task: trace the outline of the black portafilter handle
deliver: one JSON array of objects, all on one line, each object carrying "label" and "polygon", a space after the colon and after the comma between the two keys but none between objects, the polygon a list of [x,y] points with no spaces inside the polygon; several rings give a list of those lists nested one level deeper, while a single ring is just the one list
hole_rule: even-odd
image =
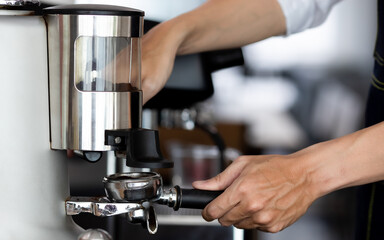
[{"label": "black portafilter handle", "polygon": [[210,202],[224,192],[225,191],[211,191],[207,190],[191,189],[185,189],[178,187],[180,186],[175,186],[174,189],[175,189],[177,198],[175,204],[172,208],[176,211],[180,208],[200,209],[204,209]]}]

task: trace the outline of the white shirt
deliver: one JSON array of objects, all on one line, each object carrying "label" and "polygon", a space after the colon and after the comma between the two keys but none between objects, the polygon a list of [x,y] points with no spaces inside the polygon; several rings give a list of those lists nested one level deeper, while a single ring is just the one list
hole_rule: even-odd
[{"label": "white shirt", "polygon": [[286,34],[289,35],[295,33],[300,32],[308,28],[315,27],[319,25],[324,22],[328,15],[332,7],[342,0],[278,0],[281,6],[286,19],[287,30]]}]

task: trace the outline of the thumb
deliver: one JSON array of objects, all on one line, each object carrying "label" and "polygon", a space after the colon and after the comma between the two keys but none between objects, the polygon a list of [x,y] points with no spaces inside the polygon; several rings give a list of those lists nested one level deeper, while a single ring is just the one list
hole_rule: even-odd
[{"label": "thumb", "polygon": [[244,168],[245,167],[245,163],[244,161],[240,162],[235,162],[233,163],[222,172],[216,176],[210,179],[206,180],[196,181],[192,183],[192,186],[197,189],[206,190],[223,190],[230,186],[234,180],[238,177]]}]

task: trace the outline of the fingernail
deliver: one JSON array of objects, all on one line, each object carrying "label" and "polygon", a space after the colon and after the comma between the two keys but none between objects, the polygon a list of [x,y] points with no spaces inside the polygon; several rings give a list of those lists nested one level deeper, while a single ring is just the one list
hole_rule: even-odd
[{"label": "fingernail", "polygon": [[203,213],[202,216],[205,221],[210,222],[214,220],[212,219],[205,215],[207,214]]}]

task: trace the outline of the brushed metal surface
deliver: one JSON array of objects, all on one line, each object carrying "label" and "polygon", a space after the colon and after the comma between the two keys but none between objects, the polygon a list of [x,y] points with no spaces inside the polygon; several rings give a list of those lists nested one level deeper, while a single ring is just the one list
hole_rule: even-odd
[{"label": "brushed metal surface", "polygon": [[[138,123],[137,127],[141,127],[141,117],[142,95],[140,89],[140,74],[136,76],[134,91],[110,92],[91,92],[79,91],[76,85],[82,79],[76,79],[75,68],[75,52],[83,49],[75,49],[76,39],[85,36],[95,38],[100,37],[125,38],[132,40],[130,34],[132,22],[130,17],[122,16],[54,15],[45,16],[48,28],[49,75],[50,102],[51,149],[66,149],[96,151],[109,151],[110,147],[104,145],[104,130],[132,128],[134,123]],[[135,57],[130,57],[129,70],[140,73],[140,48],[141,40],[136,38],[131,43],[130,53],[135,53]],[[140,22],[142,27],[143,17]]]}]

